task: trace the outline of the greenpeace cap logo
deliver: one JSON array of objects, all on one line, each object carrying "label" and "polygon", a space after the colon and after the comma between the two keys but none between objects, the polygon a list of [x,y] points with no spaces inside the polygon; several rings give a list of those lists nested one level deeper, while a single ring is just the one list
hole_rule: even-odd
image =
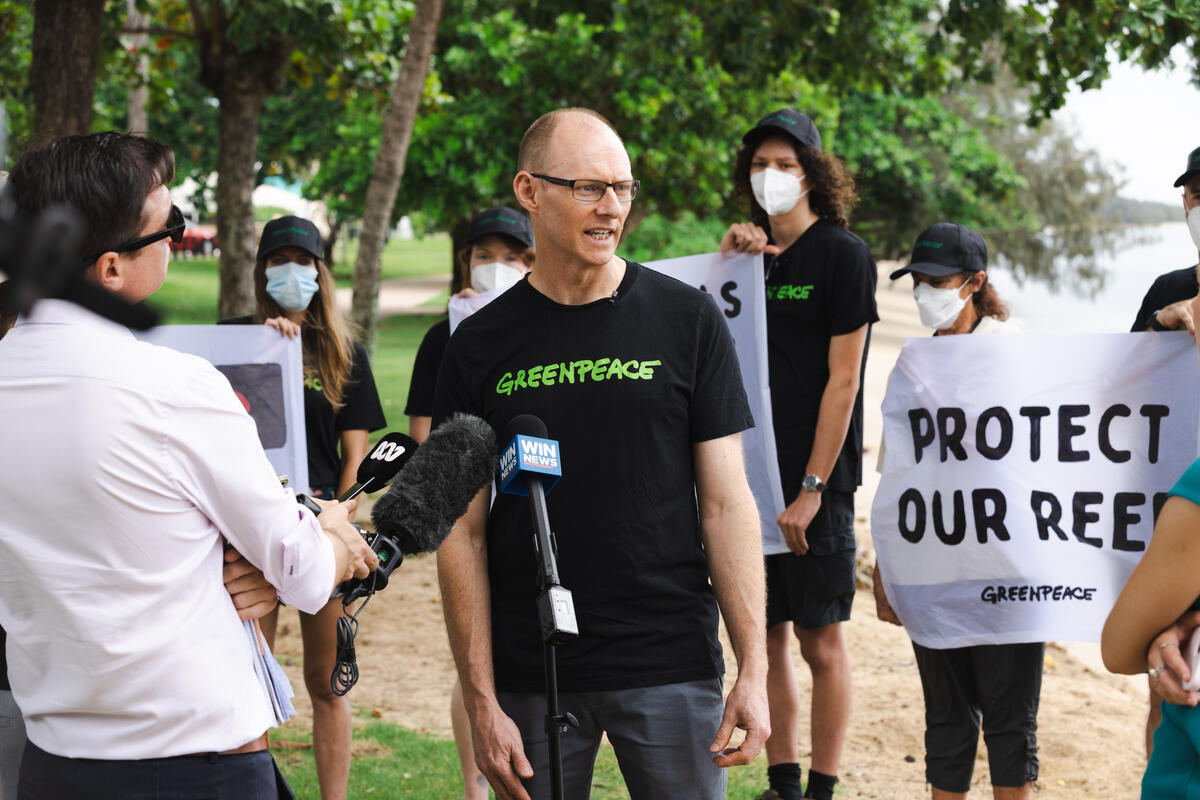
[{"label": "greenpeace cap logo", "polygon": [[304,237],[311,237],[311,231],[306,230],[294,227],[287,227],[285,228],[281,228],[273,232],[272,231],[272,236],[278,236],[289,232],[297,234]]},{"label": "greenpeace cap logo", "polygon": [[943,247],[943,243],[936,242],[925,240],[920,240],[914,247],[914,249],[921,247],[930,247],[935,249]]},{"label": "greenpeace cap logo", "polygon": [[793,126],[797,124],[795,120],[790,119],[780,114],[775,114],[762,122],[765,123],[773,121],[777,121],[785,123],[790,126]]},{"label": "greenpeace cap logo", "polygon": [[398,443],[384,440],[380,442],[368,456],[371,459],[379,461],[392,462],[394,461],[406,452],[406,448],[402,445]]},{"label": "greenpeace cap logo", "polygon": [[494,220],[500,220],[509,224],[517,224],[520,220],[498,211],[491,214],[486,215],[477,219],[476,223],[480,224]]}]

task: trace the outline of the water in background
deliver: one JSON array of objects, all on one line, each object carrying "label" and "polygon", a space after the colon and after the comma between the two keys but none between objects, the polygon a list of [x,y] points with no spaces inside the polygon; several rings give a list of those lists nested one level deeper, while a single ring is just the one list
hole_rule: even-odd
[{"label": "water in background", "polygon": [[989,268],[989,276],[1001,298],[1009,304],[1012,317],[1026,332],[1128,332],[1145,294],[1156,277],[1165,272],[1196,264],[1197,252],[1184,222],[1140,227],[1135,243],[1120,250],[1105,263],[1099,264],[1107,271],[1107,279],[1102,290],[1090,298],[1078,290],[1063,287],[1054,293],[1043,284],[1027,280],[1019,287],[1011,273],[997,267]]}]

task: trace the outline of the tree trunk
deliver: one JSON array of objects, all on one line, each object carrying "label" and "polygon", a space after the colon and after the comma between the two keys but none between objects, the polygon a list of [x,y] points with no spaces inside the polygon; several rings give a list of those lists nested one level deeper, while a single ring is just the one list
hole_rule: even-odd
[{"label": "tree trunk", "polygon": [[335,246],[345,223],[344,219],[340,218],[335,221],[330,221],[330,228],[329,233],[323,244],[324,261],[331,272],[335,270]]},{"label": "tree trunk", "polygon": [[231,92],[220,99],[217,191],[220,291],[218,312],[220,320],[252,313],[255,307],[253,272],[255,248],[255,233],[252,196],[255,185],[255,154],[258,129],[264,98]]},{"label": "tree trunk", "polygon": [[[130,87],[127,127],[130,132],[145,135],[149,132],[146,106],[148,101],[149,59],[144,53],[138,52],[136,70],[139,82]],[[138,29],[145,27],[148,18],[137,11],[137,0],[127,0],[128,7],[127,28]],[[149,35],[141,32],[129,35],[129,45],[134,51],[139,51],[148,44]]]},{"label": "tree trunk", "polygon": [[32,55],[29,73],[29,82],[34,102],[34,130],[39,140],[48,141],[66,136],[90,133],[93,119],[93,100],[104,5],[106,0],[39,0],[35,3]]},{"label": "tree trunk", "polygon": [[380,146],[368,188],[363,217],[363,227],[355,268],[352,316],[361,338],[372,352],[377,336],[377,320],[381,254],[401,180],[412,130],[428,71],[442,9],[442,0],[417,0],[401,71],[392,92],[382,131]]},{"label": "tree trunk", "polygon": [[217,189],[220,292],[218,314],[221,319],[253,313],[255,305],[253,278],[255,231],[251,196],[255,186],[255,157],[260,118],[265,98],[282,87],[293,46],[291,40],[280,35],[269,37],[267,44],[243,52],[225,36],[231,23],[220,3],[212,4],[211,15],[206,19],[200,3],[194,1],[191,5],[201,65],[200,82],[215,94],[220,104]]}]

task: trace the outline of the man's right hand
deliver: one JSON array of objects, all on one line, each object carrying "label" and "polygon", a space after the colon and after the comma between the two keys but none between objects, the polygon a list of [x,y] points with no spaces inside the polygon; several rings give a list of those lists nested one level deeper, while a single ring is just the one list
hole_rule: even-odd
[{"label": "man's right hand", "polygon": [[1178,301],[1166,306],[1157,312],[1156,317],[1160,324],[1173,330],[1185,329],[1194,336],[1195,332],[1195,318],[1193,314],[1193,305],[1200,297]]},{"label": "man's right hand", "polygon": [[737,253],[756,254],[763,252],[770,254],[779,254],[779,246],[768,244],[768,235],[758,226],[752,223],[734,223],[727,231],[720,242],[719,251],[725,253],[732,251]]},{"label": "man's right hand", "polygon": [[341,546],[344,556],[338,559],[338,563],[346,565],[335,582],[340,583],[351,578],[365,578],[379,566],[378,556],[367,544],[364,538],[350,522],[348,517],[349,509],[348,505],[334,501],[324,501],[313,498],[314,502],[321,506],[322,511],[317,517],[318,522],[334,544],[335,550]]},{"label": "man's right hand", "polygon": [[520,779],[533,777],[534,771],[524,752],[520,731],[510,717],[503,713],[498,704],[493,701],[472,716],[471,722],[476,764],[488,781],[498,800],[531,800]]}]

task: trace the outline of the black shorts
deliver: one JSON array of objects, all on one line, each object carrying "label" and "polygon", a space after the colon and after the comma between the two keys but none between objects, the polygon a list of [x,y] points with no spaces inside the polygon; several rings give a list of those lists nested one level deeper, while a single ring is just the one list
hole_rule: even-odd
[{"label": "black shorts", "polygon": [[800,628],[810,629],[849,620],[855,590],[854,493],[827,490],[823,495],[820,509],[805,532],[810,551],[802,556],[791,553],[766,556],[765,560],[767,587],[767,628],[790,621]]},{"label": "black shorts", "polygon": [[947,792],[966,793],[969,789],[978,741],[981,718],[993,787],[1019,787],[1038,778],[1036,733],[1045,643],[987,645],[950,649],[931,649],[913,643],[925,700],[926,779],[933,787]]}]

